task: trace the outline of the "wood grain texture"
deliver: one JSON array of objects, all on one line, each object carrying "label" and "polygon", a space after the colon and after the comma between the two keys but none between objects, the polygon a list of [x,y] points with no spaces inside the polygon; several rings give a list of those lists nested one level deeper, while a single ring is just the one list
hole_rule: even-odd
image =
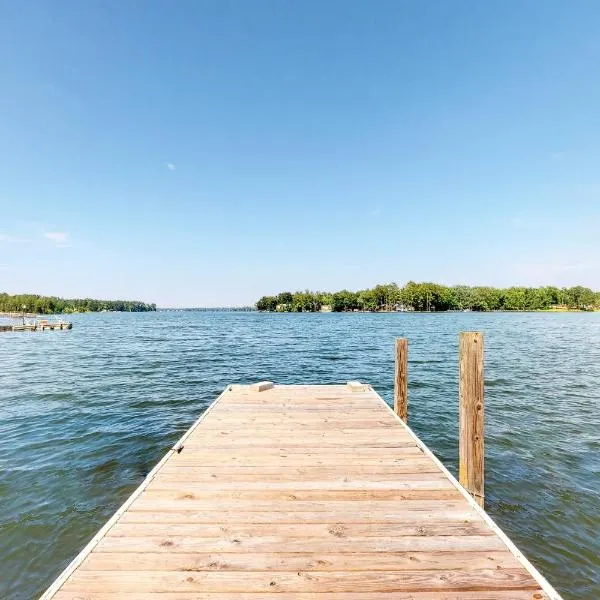
[{"label": "wood grain texture", "polygon": [[512,556],[504,552],[404,552],[370,553],[365,552],[351,553],[296,553],[282,552],[276,553],[235,554],[229,553],[181,554],[147,553],[133,556],[128,553],[93,553],[81,568],[82,570],[101,571],[239,571],[253,570],[276,571],[364,571],[367,563],[373,571],[404,570],[433,570],[444,569],[472,571],[491,569],[519,569],[519,562]]},{"label": "wood grain texture", "polygon": [[[296,592],[284,593],[278,592],[277,600],[548,600],[548,596],[540,591],[521,590],[466,591],[450,592],[443,591],[429,592],[345,592],[319,593],[317,597],[314,593],[300,593]],[[212,592],[124,592],[86,591],[85,593],[78,592],[60,591],[55,596],[55,600],[262,600],[266,597],[263,593],[233,592],[234,593]]]},{"label": "wood grain texture", "polygon": [[267,594],[287,592],[307,592],[316,594],[330,592],[352,592],[358,588],[364,591],[379,592],[414,591],[508,590],[537,589],[537,583],[527,572],[520,569],[490,569],[473,571],[459,570],[418,571],[408,570],[392,570],[383,572],[363,571],[320,572],[314,571],[275,572],[263,571],[202,571],[192,572],[170,571],[79,571],[64,585],[64,589],[73,591],[158,592],[164,590],[185,592],[189,591],[237,593],[252,592]]},{"label": "wood grain texture", "polygon": [[483,337],[481,333],[473,332],[461,332],[460,336],[459,351],[460,355],[459,386],[459,481],[481,506],[484,507],[484,356]]},{"label": "wood grain texture", "polygon": [[407,364],[408,358],[408,340],[405,338],[397,338],[395,344],[395,375],[394,398],[394,411],[406,424],[408,421],[408,368]]},{"label": "wood grain texture", "polygon": [[367,384],[356,386],[276,386],[260,392],[249,386],[232,386],[211,409],[210,414],[190,432],[178,453],[172,453],[73,571],[68,573],[59,589],[45,600],[259,600],[276,593],[277,600],[548,600],[534,576],[510,550],[471,500]]}]

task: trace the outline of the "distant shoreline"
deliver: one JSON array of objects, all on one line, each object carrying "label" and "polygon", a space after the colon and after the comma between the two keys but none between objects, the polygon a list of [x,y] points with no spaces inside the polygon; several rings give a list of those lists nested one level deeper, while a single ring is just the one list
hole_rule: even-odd
[{"label": "distant shoreline", "polygon": [[376,285],[375,287],[356,291],[342,290],[335,292],[304,291],[284,292],[271,296],[263,296],[256,303],[256,309],[265,312],[431,312],[464,311],[481,312],[548,311],[552,312],[593,311],[600,309],[600,293],[585,287],[558,288],[554,286],[497,288],[480,286],[467,286],[463,285],[447,286],[431,282],[418,283],[409,281],[403,288],[394,283]]},{"label": "distant shoreline", "polygon": [[51,296],[44,296],[32,294],[25,294],[11,295],[4,293],[0,293],[0,313],[33,313],[41,315],[70,314],[97,312],[151,312],[156,311],[156,305],[134,300],[101,300],[89,298],[77,299],[67,299]]},{"label": "distant shoreline", "polygon": [[569,313],[596,313],[600,312],[600,308],[592,309],[516,309],[512,310],[504,309],[499,309],[482,311],[470,310],[432,310],[428,311],[424,310],[364,310],[340,311],[263,311],[257,310],[244,312],[257,312],[261,314],[470,314],[487,314],[500,313],[507,314],[530,313],[550,313],[554,314]]}]

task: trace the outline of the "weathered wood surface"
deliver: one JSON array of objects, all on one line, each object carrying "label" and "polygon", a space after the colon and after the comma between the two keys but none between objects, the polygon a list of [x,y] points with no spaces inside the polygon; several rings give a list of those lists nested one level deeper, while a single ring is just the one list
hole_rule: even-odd
[{"label": "weathered wood surface", "polygon": [[369,386],[280,386],[255,388],[236,386],[224,393],[203,418],[188,432],[105,528],[47,592],[43,600],[258,600],[272,595],[279,600],[523,600],[558,598],[537,572],[522,559],[483,512]]},{"label": "weathered wood surface", "polygon": [[464,332],[460,334],[459,353],[459,481],[467,491],[471,493],[480,506],[484,507],[484,356],[483,337],[481,333],[473,332]]},{"label": "weathered wood surface", "polygon": [[397,338],[395,344],[395,376],[394,399],[394,411],[406,424],[408,421],[408,368],[407,364],[408,358],[408,340],[405,338]]}]

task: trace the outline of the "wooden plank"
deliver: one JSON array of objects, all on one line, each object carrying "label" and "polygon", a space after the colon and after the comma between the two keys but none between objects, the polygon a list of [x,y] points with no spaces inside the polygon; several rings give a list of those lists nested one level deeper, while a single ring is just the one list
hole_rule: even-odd
[{"label": "wooden plank", "polygon": [[177,554],[149,553],[132,555],[128,553],[93,553],[82,566],[82,570],[99,571],[251,571],[341,571],[434,570],[459,570],[472,571],[488,569],[518,569],[519,563],[513,556],[506,552],[468,552],[439,552],[339,553],[255,553],[251,554],[213,553]]},{"label": "wooden plank", "polygon": [[410,441],[392,437],[386,437],[382,435],[367,437],[369,436],[360,437],[353,441],[350,436],[305,435],[299,436],[297,431],[295,439],[285,435],[260,438],[260,445],[252,442],[252,436],[240,436],[239,438],[223,436],[208,436],[204,439],[196,438],[185,443],[185,448],[205,448],[209,451],[220,449],[231,450],[237,448],[246,448],[258,450],[265,448],[276,448],[289,449],[296,448],[298,452],[302,451],[309,452],[316,447],[325,453],[332,452],[331,448],[350,451],[354,448],[360,449],[365,448],[386,448],[413,447]]},{"label": "wooden plank", "polygon": [[[405,432],[397,428],[377,428],[369,430],[365,428],[352,429],[352,427],[342,428],[338,423],[336,429],[332,431],[331,426],[307,428],[309,427],[304,428],[303,434],[310,436],[316,436],[320,437],[327,436],[333,439],[342,438],[354,438],[359,440],[370,435],[374,435],[383,439],[402,440],[408,441],[409,437]],[[298,432],[296,428],[292,426],[287,427],[279,425],[268,426],[262,425],[253,427],[251,432],[242,428],[237,429],[233,428],[226,428],[221,430],[209,429],[200,429],[191,437],[202,441],[223,436],[240,437],[240,438],[247,437],[251,434],[258,438],[273,436],[284,437]]]},{"label": "wooden plank", "polygon": [[467,571],[463,570],[416,571],[409,570],[380,572],[362,571],[329,572],[307,571],[290,572],[220,571],[185,572],[165,571],[124,572],[120,571],[80,571],[64,585],[64,589],[74,591],[158,592],[164,590],[185,592],[192,591],[229,593],[234,592],[278,593],[285,592],[351,592],[359,588],[364,591],[379,592],[452,590],[506,590],[539,589],[536,582],[523,568],[513,569]]},{"label": "wooden plank", "polygon": [[[386,428],[369,430],[363,428],[357,429],[341,429],[338,425],[336,429],[329,428],[307,429],[303,432],[303,436],[320,439],[326,437],[334,440],[361,441],[370,437],[375,437],[382,440],[412,442],[406,432],[397,428],[393,429]],[[296,428],[292,427],[286,429],[278,425],[271,428],[254,427],[252,431],[225,429],[221,430],[207,429],[199,429],[186,442],[198,441],[202,443],[213,439],[219,439],[223,437],[229,437],[237,439],[251,438],[252,436],[264,446],[263,438],[275,437],[280,438],[285,438],[290,435],[297,434]]]},{"label": "wooden plank", "polygon": [[[268,399],[255,402],[231,402],[219,408],[218,414],[222,416],[240,411],[246,411],[238,414],[255,413],[259,416],[278,415],[285,411],[290,414],[294,414],[307,416],[316,415],[321,411],[333,415],[340,405],[347,407],[350,414],[358,415],[367,412],[372,416],[375,414],[368,398],[357,395],[347,398],[339,397],[335,403],[317,402],[313,401],[309,398],[282,400],[268,394]],[[304,403],[299,406],[299,402]]]},{"label": "wooden plank", "polygon": [[294,467],[293,461],[300,461],[313,466],[329,466],[344,469],[349,466],[394,466],[420,463],[424,465],[431,462],[429,458],[424,455],[421,449],[414,446],[405,446],[391,451],[385,450],[381,451],[362,448],[354,452],[344,452],[338,450],[324,454],[319,454],[312,451],[290,453],[283,450],[272,449],[257,453],[251,449],[247,451],[243,449],[237,450],[233,449],[229,452],[208,450],[204,453],[188,452],[183,451],[178,455],[177,460],[170,461],[164,468],[176,468],[189,463],[208,468],[213,467],[242,467],[244,462],[251,466],[269,466]]},{"label": "wooden plank", "polygon": [[[367,511],[351,509],[341,512],[337,510],[325,511],[283,511],[277,512],[230,509],[220,512],[218,522],[223,525],[234,523],[270,524],[283,523],[299,524],[306,523],[375,523],[392,524],[397,522],[421,524],[447,522],[470,522],[480,517],[469,510],[440,511],[399,511],[391,509],[375,509]],[[215,522],[215,515],[214,510],[186,510],[182,509],[174,510],[129,511],[122,516],[119,523],[207,523],[211,524]]]},{"label": "wooden plank", "polygon": [[[247,499],[248,491],[231,493],[229,500],[206,500],[180,495],[175,499],[163,499],[151,496],[149,491],[138,498],[130,507],[130,511],[143,510],[169,511],[190,510],[211,511],[219,515],[221,511],[236,510],[260,512],[275,512],[279,511],[290,512],[298,511],[307,512],[327,512],[338,511],[340,514],[349,510],[359,510],[365,512],[376,510],[389,510],[398,513],[436,511],[440,513],[456,510],[469,510],[460,497],[455,496],[451,499],[436,498],[424,499],[404,498],[404,492],[376,491],[351,491],[358,496],[353,498],[350,491],[342,500],[330,497],[332,490],[314,490],[317,499],[303,500],[311,490],[297,490],[276,496],[274,500]],[[380,494],[386,494],[387,498],[382,500]]]},{"label": "wooden plank", "polygon": [[394,411],[404,422],[408,422],[408,393],[407,388],[408,374],[407,367],[408,345],[408,340],[404,338],[397,338],[395,345],[395,376],[394,399]]},{"label": "wooden plank", "polygon": [[339,477],[342,470],[345,476],[353,479],[368,476],[377,476],[398,479],[398,474],[405,474],[422,475],[426,473],[434,473],[441,476],[439,469],[424,457],[413,460],[408,460],[403,463],[383,465],[357,465],[349,462],[345,465],[339,464],[321,465],[289,465],[285,461],[273,462],[269,464],[248,466],[240,465],[224,465],[205,466],[198,460],[190,461],[180,460],[175,464],[163,467],[159,476],[154,480],[163,479],[167,475],[180,475],[188,481],[202,481],[217,477],[226,477],[229,481],[246,480],[250,478],[262,477],[264,481],[277,480],[287,480],[304,476],[322,478]]},{"label": "wooden plank", "polygon": [[233,491],[244,490],[285,490],[293,492],[297,490],[405,490],[450,490],[454,489],[451,483],[443,477],[436,477],[432,477],[422,480],[392,480],[388,481],[332,479],[328,480],[278,481],[273,482],[255,481],[247,481],[231,482],[215,480],[209,485],[211,490],[229,490]]},{"label": "wooden plank", "polygon": [[[406,432],[397,429],[383,429],[367,430],[363,428],[355,429],[343,429],[339,428],[333,431],[328,427],[315,429],[303,429],[302,436],[306,441],[301,444],[305,446],[324,440],[328,443],[358,443],[371,440],[397,442],[404,442],[414,446]],[[242,445],[246,442],[259,439],[261,444],[265,445],[266,440],[275,439],[284,443],[292,435],[297,435],[297,430],[293,428],[286,428],[275,426],[271,428],[255,427],[250,432],[244,429],[239,430],[225,429],[221,430],[207,429],[199,430],[187,440],[187,445],[203,444],[208,445],[212,441],[227,438]]]},{"label": "wooden plank", "polygon": [[[289,489],[297,483],[296,490],[326,488],[329,483],[332,490],[343,489],[454,489],[453,486],[447,486],[447,480],[438,472],[427,469],[423,472],[415,472],[416,467],[400,468],[390,473],[359,473],[346,475],[343,480],[337,479],[341,474],[331,471],[312,473],[308,472],[305,476],[296,472],[268,473],[245,472],[231,473],[196,471],[196,467],[182,467],[175,471],[167,471],[154,478],[151,489],[174,489],[179,488],[187,492],[193,487],[207,490],[222,489]],[[432,487],[421,482],[434,482],[438,484]],[[256,484],[265,484],[263,488]],[[413,487],[412,482],[419,482]],[[388,483],[388,486],[382,486],[383,483]]]},{"label": "wooden plank", "polygon": [[[289,419],[278,423],[264,419],[260,421],[243,420],[241,419],[233,423],[227,424],[226,420],[215,421],[202,428],[202,431],[217,430],[221,430],[225,428],[230,432],[247,432],[250,427],[253,430],[260,431],[272,429],[283,430],[294,430],[331,431],[331,418],[315,420],[303,418],[300,418],[296,421]],[[380,431],[384,429],[397,431],[397,423],[390,421],[360,419],[354,420],[347,419],[339,421],[336,425],[344,429],[360,429],[367,430],[372,432],[375,428]]]},{"label": "wooden plank", "polygon": [[128,552],[135,553],[158,552],[168,553],[219,552],[248,553],[260,552],[264,553],[277,552],[305,552],[308,547],[313,552],[398,552],[421,551],[501,551],[505,549],[504,544],[495,536],[471,536],[467,535],[445,536],[410,536],[382,538],[370,537],[347,537],[339,538],[332,535],[325,539],[321,537],[288,538],[284,535],[267,535],[245,538],[232,536],[226,537],[156,536],[148,535],[144,537],[117,537],[105,536],[96,547],[95,552]]},{"label": "wooden plank", "polygon": [[[540,590],[509,590],[444,592],[446,591],[426,592],[415,591],[407,592],[347,592],[319,593],[318,600],[548,600],[548,596]],[[264,593],[218,592],[214,593],[201,591],[187,592],[124,592],[86,591],[84,597],[78,592],[61,591],[55,596],[56,600],[264,600]],[[313,593],[284,592],[277,595],[277,600],[316,600]]]},{"label": "wooden plank", "polygon": [[481,506],[484,507],[484,360],[483,337],[480,333],[472,332],[462,332],[460,336],[459,408],[460,412],[459,437],[459,481]]},{"label": "wooden plank", "polygon": [[277,416],[270,417],[266,415],[254,418],[241,415],[229,418],[222,416],[209,421],[199,429],[199,433],[211,429],[227,429],[231,431],[236,431],[248,426],[258,429],[276,428],[281,429],[294,429],[298,426],[308,429],[324,429],[331,432],[333,428],[350,429],[366,429],[370,430],[384,428],[398,430],[397,424],[393,419],[389,419],[379,416],[375,418],[369,413],[363,417],[351,415],[345,418],[336,418],[329,414],[315,416],[314,412],[310,415],[302,414],[295,417],[281,418]]},{"label": "wooden plank", "polygon": [[428,536],[450,536],[463,535],[484,536],[493,534],[482,520],[466,522],[454,521],[422,523],[399,522],[391,523],[359,523],[293,524],[208,524],[186,523],[169,524],[119,523],[107,533],[107,537],[144,537],[151,536],[174,537],[234,537],[239,539],[264,535],[284,536],[291,538],[319,537],[327,539],[331,536],[343,538],[349,537]]},{"label": "wooden plank", "polygon": [[302,483],[306,481],[334,482],[339,480],[340,475],[344,475],[344,480],[351,481],[355,483],[380,482],[390,482],[397,484],[400,478],[403,482],[416,481],[443,481],[447,483],[445,476],[430,463],[420,470],[418,465],[410,465],[406,467],[382,468],[367,468],[350,467],[341,474],[340,469],[323,467],[282,468],[278,474],[273,467],[260,468],[254,467],[239,467],[237,471],[223,470],[216,468],[191,467],[165,470],[154,478],[153,487],[159,482],[202,482],[211,484],[223,481],[230,483],[235,482],[262,482],[266,484],[281,482],[291,483],[295,482]]},{"label": "wooden plank", "polygon": [[[354,507],[365,506],[365,501],[370,501],[369,506],[372,506],[375,500],[379,506],[384,501],[394,500],[399,503],[398,512],[403,512],[404,502],[411,501],[427,502],[460,499],[454,490],[387,490],[290,490],[237,490],[203,489],[191,491],[179,490],[166,490],[158,488],[147,491],[148,502],[155,502],[157,506],[165,506],[169,504],[177,510],[185,510],[204,509],[204,505],[212,502],[211,510],[215,510],[214,505],[218,499],[225,506],[232,507],[236,510],[252,509],[251,504],[265,506],[264,502],[276,500],[281,504],[280,508],[274,508],[273,512],[294,510],[298,506],[297,501],[304,498],[319,501],[328,500],[338,502],[337,510],[349,510]],[[131,510],[144,510],[144,504],[140,503]]]},{"label": "wooden plank", "polygon": [[[273,510],[287,511],[291,509],[290,504],[302,500],[327,501],[344,501],[343,510],[347,510],[353,506],[350,502],[357,506],[365,506],[364,501],[370,501],[370,507],[375,502],[394,500],[401,503],[398,507],[398,511],[402,511],[405,502],[410,500],[429,501],[452,500],[459,500],[460,496],[455,489],[424,489],[396,490],[392,489],[338,490],[331,489],[309,490],[288,489],[274,490],[255,489],[249,490],[229,490],[197,488],[193,490],[188,489],[162,489],[161,484],[154,487],[149,487],[145,495],[154,501],[161,500],[184,501],[179,506],[183,509],[189,507],[189,500],[208,502],[218,500],[222,502],[233,501],[238,502],[237,506],[242,506],[242,501],[262,502],[276,500],[281,503],[281,508]],[[342,509],[342,504],[337,509]]]},{"label": "wooden plank", "polygon": [[194,448],[194,454],[198,459],[205,456],[209,459],[216,457],[225,460],[226,458],[235,459],[236,457],[247,458],[278,456],[286,458],[290,457],[303,458],[310,457],[324,460],[331,458],[350,459],[353,455],[358,460],[365,458],[374,459],[372,458],[385,459],[410,455],[423,456],[423,450],[412,444],[407,443],[391,447],[361,446],[353,449],[345,447],[336,447],[335,452],[328,447],[318,445],[312,446],[291,446],[284,444],[277,446],[261,446],[258,441],[254,447],[244,447],[236,449],[235,447],[223,448],[204,448],[200,445],[189,447],[186,443],[182,455],[187,456],[191,453],[185,450]]},{"label": "wooden plank", "polygon": [[309,452],[316,447],[321,450],[325,448],[335,448],[341,451],[351,452],[354,447],[360,452],[363,448],[384,448],[413,447],[412,443],[408,440],[400,437],[380,435],[364,436],[357,436],[354,442],[350,435],[344,434],[328,436],[326,433],[317,435],[303,432],[301,437],[295,432],[296,438],[291,438],[284,433],[279,434],[263,435],[260,439],[259,445],[252,445],[252,436],[244,435],[237,436],[221,435],[206,436],[202,438],[197,437],[185,443],[187,448],[204,448],[208,451],[219,449],[227,449],[244,448],[260,450],[268,447],[283,448],[297,448]]},{"label": "wooden plank", "polygon": [[[258,405],[252,405],[245,403],[232,404],[221,408],[216,415],[222,418],[232,416],[243,418],[254,416],[267,419],[277,417],[283,414],[300,418],[334,418],[340,409],[340,403],[345,403],[349,416],[357,418],[362,415],[368,418],[384,417],[380,414],[374,413],[368,400],[342,400],[336,405],[330,405],[307,402],[305,406],[299,407],[289,403],[280,403],[275,400],[271,403],[264,402]],[[303,398],[293,402],[304,402]]]},{"label": "wooden plank", "polygon": [[425,465],[431,465],[431,461],[423,455],[420,449],[414,448],[394,449],[392,456],[389,452],[379,455],[357,453],[353,460],[352,455],[343,455],[337,452],[332,456],[309,453],[292,455],[273,452],[260,455],[233,452],[229,454],[217,453],[207,453],[200,456],[194,453],[181,452],[177,461],[171,461],[164,467],[164,471],[174,471],[188,467],[203,467],[207,469],[214,467],[238,469],[257,467],[268,467],[286,469],[290,468],[317,467],[336,467],[344,472],[347,467],[363,468],[365,467],[398,469],[409,468],[421,462],[425,471],[432,467]]}]

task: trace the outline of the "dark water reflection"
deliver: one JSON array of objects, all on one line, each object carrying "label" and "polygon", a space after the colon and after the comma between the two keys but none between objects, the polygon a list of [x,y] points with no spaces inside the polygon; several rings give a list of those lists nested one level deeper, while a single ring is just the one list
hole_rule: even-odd
[{"label": "dark water reflection", "polygon": [[371,314],[267,315],[231,313],[155,313],[76,315],[72,332],[0,335],[0,598],[35,599],[123,501],[170,446],[228,383],[268,379],[283,383],[331,383],[357,379],[370,382],[389,402],[393,390],[393,338],[403,336],[410,338],[410,424],[452,470],[457,468],[457,355],[459,330],[481,330],[486,334],[487,506],[490,513],[566,598],[600,598],[600,314]]}]

